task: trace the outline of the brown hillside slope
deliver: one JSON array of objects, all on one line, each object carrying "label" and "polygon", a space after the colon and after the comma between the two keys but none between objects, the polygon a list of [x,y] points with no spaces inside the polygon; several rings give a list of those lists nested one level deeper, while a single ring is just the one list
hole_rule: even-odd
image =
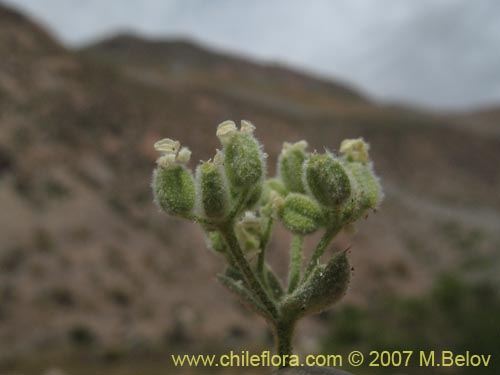
[{"label": "brown hillside slope", "polygon": [[[0,203],[0,358],[92,342],[102,348],[129,348],[135,345],[172,345],[193,340],[195,330],[206,341],[216,341],[221,347],[234,344],[234,340],[263,340],[265,323],[251,317],[213,280],[222,263],[205,249],[201,232],[195,226],[161,215],[152,204],[149,183],[155,157],[151,144],[160,137],[175,137],[194,151],[194,160],[210,158],[216,148],[215,125],[225,119],[251,119],[258,127],[257,132],[273,164],[284,140],[309,139],[312,148],[336,148],[343,137],[364,136],[371,144],[374,158],[387,192],[387,199],[379,213],[360,225],[360,232],[353,237],[342,237],[335,248],[352,245],[352,261],[357,271],[347,298],[362,302],[381,293],[415,293],[429,285],[435,273],[450,266],[467,267],[467,274],[489,277],[497,274],[498,262],[490,261],[499,250],[500,205],[499,186],[500,138],[459,129],[439,117],[396,108],[386,108],[370,103],[352,90],[277,67],[271,68],[205,51],[184,43],[153,44],[136,39],[123,42],[119,54],[105,44],[76,53],[64,49],[33,23],[14,12],[0,6]],[[283,269],[286,239],[280,232],[274,239],[275,263]],[[479,272],[467,264],[473,254],[490,265]],[[300,334],[313,336],[319,323],[309,320]],[[185,62],[185,49],[196,55],[197,64]],[[221,60],[221,73],[213,74]],[[189,74],[178,73],[188,65]],[[128,56],[144,56],[136,62]],[[146,47],[149,55],[141,55]]]},{"label": "brown hillside slope", "polygon": [[455,123],[460,125],[466,129],[477,132],[484,135],[490,135],[494,137],[500,136],[500,107],[496,106],[480,109],[479,110],[466,113],[456,113],[448,115],[449,119]]}]

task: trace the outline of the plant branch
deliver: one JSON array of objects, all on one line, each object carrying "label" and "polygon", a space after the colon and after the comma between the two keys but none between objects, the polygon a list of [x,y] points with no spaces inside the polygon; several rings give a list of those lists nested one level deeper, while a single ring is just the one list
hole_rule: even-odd
[{"label": "plant branch", "polygon": [[240,193],[237,201],[235,205],[230,212],[228,216],[228,221],[232,221],[240,212],[249,198],[250,189],[246,188]]},{"label": "plant branch", "polygon": [[251,309],[267,319],[272,319],[268,311],[260,302],[256,300],[252,293],[242,285],[242,281],[236,281],[222,274],[218,274],[217,277],[218,281],[223,285],[230,291],[236,295],[237,295],[241,302]]},{"label": "plant branch", "polygon": [[336,226],[332,226],[327,228],[314,250],[309,263],[304,274],[303,281],[307,280],[318,264],[320,258],[334,237],[341,229]]},{"label": "plant branch", "polygon": [[221,226],[220,231],[224,237],[237,266],[240,270],[248,286],[256,296],[256,297],[264,306],[275,321],[278,317],[276,306],[269,296],[259,280],[252,270],[242,251],[234,232],[232,221]]},{"label": "plant branch", "polygon": [[268,244],[271,236],[271,232],[275,218],[269,217],[267,222],[266,227],[260,242],[260,251],[258,256],[257,265],[257,272],[260,278],[263,279],[264,273],[265,260],[265,256]]},{"label": "plant branch", "polygon": [[303,258],[302,255],[303,239],[305,238],[301,235],[294,234],[292,238],[290,249],[290,263],[289,268],[288,289],[288,293],[293,292],[297,286],[300,280],[300,276]]},{"label": "plant branch", "polygon": [[272,270],[269,266],[270,265],[266,265],[264,269],[264,281],[267,287],[274,299],[278,301],[282,298],[284,291],[282,286],[279,280]]}]

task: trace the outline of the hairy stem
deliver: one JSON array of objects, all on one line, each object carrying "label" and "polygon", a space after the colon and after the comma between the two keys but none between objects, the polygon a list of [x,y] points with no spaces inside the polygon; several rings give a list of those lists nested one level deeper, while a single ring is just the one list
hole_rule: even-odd
[{"label": "hairy stem", "polygon": [[300,280],[300,276],[303,258],[302,255],[303,241],[304,237],[301,235],[293,235],[290,250],[290,263],[289,270],[288,289],[288,293],[293,292],[297,286]]},{"label": "hairy stem", "polygon": [[235,205],[234,206],[228,216],[228,220],[233,220],[240,212],[249,198],[249,195],[251,191],[249,188],[245,188],[239,195]]},{"label": "hairy stem", "polygon": [[263,279],[264,275],[265,257],[267,246],[270,239],[272,227],[273,227],[274,219],[271,217],[269,217],[267,222],[266,227],[260,242],[260,251],[258,255],[257,266],[257,272],[260,278]]},{"label": "hairy stem", "polygon": [[256,277],[242,251],[235,235],[232,222],[221,226],[220,231],[224,237],[237,266],[241,272],[247,284],[257,298],[264,306],[268,310],[270,315],[276,320],[278,316],[277,310],[275,305],[260,282]]},{"label": "hairy stem", "polygon": [[264,269],[264,281],[267,287],[267,288],[276,301],[278,301],[282,298],[284,291],[282,286],[279,280],[271,268],[267,265]]},{"label": "hairy stem", "polygon": [[314,270],[318,264],[319,260],[335,235],[339,232],[340,229],[336,227],[327,228],[314,250],[309,263],[304,274],[303,281],[307,279]]},{"label": "hairy stem", "polygon": [[220,273],[217,277],[219,282],[238,297],[242,303],[255,312],[259,314],[267,319],[271,320],[272,318],[267,310],[260,302],[255,299],[254,295],[239,282],[226,276]]},{"label": "hairy stem", "polygon": [[284,368],[289,366],[290,360],[290,355],[292,354],[293,346],[292,342],[294,333],[295,325],[295,321],[289,321],[285,319],[281,319],[275,326],[274,332],[276,341],[277,349],[277,353],[281,359],[280,368]]}]

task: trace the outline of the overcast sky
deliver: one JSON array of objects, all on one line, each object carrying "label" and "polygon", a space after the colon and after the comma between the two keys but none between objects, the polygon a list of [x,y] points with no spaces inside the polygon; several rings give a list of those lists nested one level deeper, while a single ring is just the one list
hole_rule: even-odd
[{"label": "overcast sky", "polygon": [[450,109],[466,109],[493,104],[500,104],[500,0],[233,0],[0,0],[25,10],[49,27],[56,36],[68,45],[78,46],[120,31],[134,31],[148,36],[161,37],[186,36],[213,47],[245,54],[260,60],[278,61],[293,66],[350,83],[376,99],[408,103],[431,108]]}]

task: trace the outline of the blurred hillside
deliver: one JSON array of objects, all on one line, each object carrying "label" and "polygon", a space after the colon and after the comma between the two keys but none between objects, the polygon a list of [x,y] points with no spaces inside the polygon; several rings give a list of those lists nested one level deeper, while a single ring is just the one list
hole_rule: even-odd
[{"label": "blurred hillside", "polygon": [[[194,161],[211,158],[217,146],[215,126],[224,119],[250,119],[255,125],[273,166],[283,141],[309,140],[311,149],[336,149],[343,138],[363,136],[371,145],[372,155],[386,191],[386,199],[380,211],[360,224],[357,235],[341,237],[333,248],[352,246],[351,259],[356,271],[346,302],[361,306],[387,295],[415,296],[428,290],[439,273],[452,271],[465,280],[486,280],[498,286],[500,265],[500,117],[498,108],[484,113],[441,115],[372,103],[350,87],[297,73],[281,66],[269,66],[209,51],[188,41],[151,41],[128,35],[114,37],[79,51],[66,50],[37,25],[15,12],[0,5],[0,227],[0,361],[67,348],[90,348],[106,355],[151,348],[196,347],[213,344],[219,348],[260,344],[269,340],[264,324],[238,305],[214,280],[223,263],[206,249],[201,231],[194,225],[167,217],[153,206],[149,183],[157,155],[151,146],[157,139],[169,136],[192,148]],[[311,351],[323,328],[325,315],[304,322],[299,329],[301,349]],[[273,240],[273,262],[284,271],[287,239],[280,231]]]}]

